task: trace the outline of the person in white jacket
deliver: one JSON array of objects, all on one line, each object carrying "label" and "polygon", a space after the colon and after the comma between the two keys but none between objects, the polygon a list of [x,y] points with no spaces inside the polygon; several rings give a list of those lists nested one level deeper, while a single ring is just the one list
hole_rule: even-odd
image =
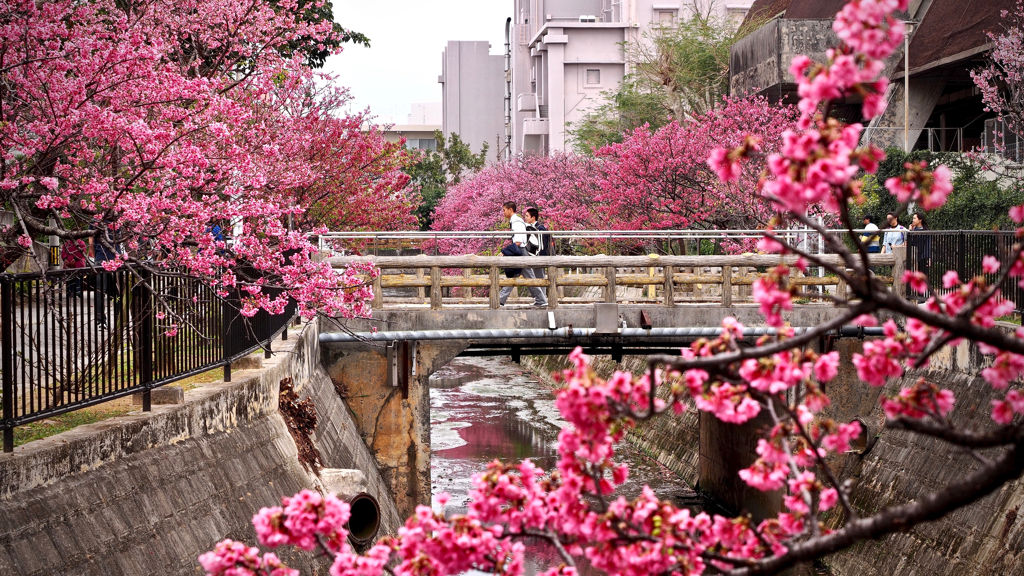
[{"label": "person in white jacket", "polygon": [[[517,206],[513,201],[503,203],[503,217],[509,220],[511,228],[513,232],[512,241],[517,247],[521,257],[528,257],[525,248],[527,237],[526,223],[516,212]],[[534,307],[546,307],[548,303],[544,292],[540,287],[530,286],[529,291],[535,300]],[[509,285],[501,288],[499,295],[500,304],[504,306],[514,287]],[[527,263],[521,269],[521,275],[525,278],[535,278],[534,271]]]}]

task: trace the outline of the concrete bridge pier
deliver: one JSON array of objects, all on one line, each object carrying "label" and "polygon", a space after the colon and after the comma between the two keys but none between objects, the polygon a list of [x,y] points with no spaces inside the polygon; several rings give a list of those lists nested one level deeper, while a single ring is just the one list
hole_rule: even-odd
[{"label": "concrete bridge pier", "polygon": [[726,423],[706,412],[699,412],[699,460],[697,485],[700,491],[709,496],[732,513],[749,512],[756,522],[775,516],[782,510],[782,491],[763,492],[747,485],[738,475],[739,471],[750,466],[758,457],[755,450],[758,438],[764,437],[764,432],[772,427],[772,419],[765,409],[758,416],[742,425]]},{"label": "concrete bridge pier", "polygon": [[429,505],[431,500],[429,376],[449,362],[465,349],[467,342],[448,341],[438,342],[400,343],[390,350],[382,343],[321,343],[322,362],[338,393],[345,401],[364,441],[376,458],[381,475],[390,487],[399,511],[403,518],[413,514],[417,505]]}]

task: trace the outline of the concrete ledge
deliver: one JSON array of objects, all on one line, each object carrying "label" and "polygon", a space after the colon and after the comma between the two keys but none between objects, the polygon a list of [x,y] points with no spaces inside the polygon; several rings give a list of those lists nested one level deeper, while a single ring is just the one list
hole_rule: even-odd
[{"label": "concrete ledge", "polygon": [[[230,364],[233,371],[238,370],[254,370],[262,368],[264,360],[264,353],[261,351],[241,358]],[[275,346],[275,352],[277,347]]]},{"label": "concrete ledge", "polygon": [[[184,404],[184,391],[182,387],[178,386],[167,386],[151,390],[151,405],[171,405]],[[143,393],[140,392],[132,395],[132,400],[133,406],[143,406]]]}]

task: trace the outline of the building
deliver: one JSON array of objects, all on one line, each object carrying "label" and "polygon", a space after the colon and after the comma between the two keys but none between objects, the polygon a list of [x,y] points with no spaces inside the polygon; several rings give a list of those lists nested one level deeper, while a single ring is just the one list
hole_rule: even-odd
[{"label": "building", "polygon": [[505,140],[505,127],[503,107],[505,88],[504,57],[490,54],[490,44],[485,41],[449,41],[442,55],[442,71],[438,79],[442,86],[442,100],[443,134],[448,137],[455,132],[476,154],[486,142],[489,148],[488,157],[498,157]]},{"label": "building", "polygon": [[384,132],[385,139],[390,142],[397,142],[404,138],[406,139],[405,148],[435,150],[437,144],[435,131],[442,129],[441,102],[428,102],[426,103],[413,103],[406,124],[394,125]]},{"label": "building", "polygon": [[[993,113],[986,111],[980,93],[970,75],[971,70],[984,65],[991,42],[985,32],[1000,32],[1003,21],[999,12],[1013,9],[1014,0],[991,0],[984,2],[965,2],[961,0],[912,0],[905,18],[914,23],[909,40],[909,61],[905,63],[902,49],[890,58],[886,72],[892,82],[887,93],[888,107],[883,115],[871,122],[865,132],[865,139],[883,147],[893,146],[938,151],[969,151],[981,147],[994,152],[997,143],[1007,145],[1006,153],[1021,159],[1020,139],[1002,130]],[[845,0],[755,0],[747,18],[771,18],[769,22],[734,45],[730,55],[730,89],[733,94],[759,93],[773,100],[795,102],[796,81],[787,71],[793,55],[803,53],[823,62],[825,50],[839,43],[831,28],[832,19],[844,4]],[[835,111],[835,115],[851,121],[861,120],[859,102],[855,98]],[[905,69],[909,69],[909,95],[905,104],[906,86]]]},{"label": "building", "polygon": [[[677,18],[686,17],[693,0],[514,0],[514,13],[510,36],[511,85],[509,91],[511,125],[510,136],[512,153],[535,153],[544,154],[571,149],[571,143],[567,141],[567,126],[582,119],[588,110],[601,102],[601,92],[614,90],[629,71],[622,47],[624,42],[639,42],[653,25],[670,25]],[[752,0],[697,0],[704,10],[709,4],[722,15],[743,19]]]}]

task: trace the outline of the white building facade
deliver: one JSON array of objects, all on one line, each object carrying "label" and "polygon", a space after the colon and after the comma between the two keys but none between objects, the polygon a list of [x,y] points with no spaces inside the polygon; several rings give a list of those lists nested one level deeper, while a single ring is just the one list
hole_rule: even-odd
[{"label": "white building facade", "polygon": [[411,104],[406,124],[391,125],[384,133],[386,141],[397,142],[404,138],[406,148],[413,149],[434,150],[438,146],[434,131],[442,129],[442,106],[440,102],[420,102]]},{"label": "white building facade", "polygon": [[442,71],[438,79],[442,86],[442,102],[443,132],[446,138],[455,133],[468,145],[474,153],[478,153],[485,142],[489,145],[488,158],[496,158],[505,140],[505,125],[503,107],[505,88],[504,56],[490,54],[490,44],[485,41],[449,41],[442,55]]},{"label": "white building facade", "polygon": [[[653,26],[670,24],[674,19],[687,17],[694,4],[693,0],[514,0],[514,13],[511,31],[510,143],[512,153],[548,154],[570,150],[572,146],[567,137],[567,127],[583,118],[589,109],[600,103],[602,92],[614,90],[630,70],[624,55],[623,43],[639,42]],[[711,4],[719,16],[741,19],[754,0],[696,0],[703,11]]]}]

